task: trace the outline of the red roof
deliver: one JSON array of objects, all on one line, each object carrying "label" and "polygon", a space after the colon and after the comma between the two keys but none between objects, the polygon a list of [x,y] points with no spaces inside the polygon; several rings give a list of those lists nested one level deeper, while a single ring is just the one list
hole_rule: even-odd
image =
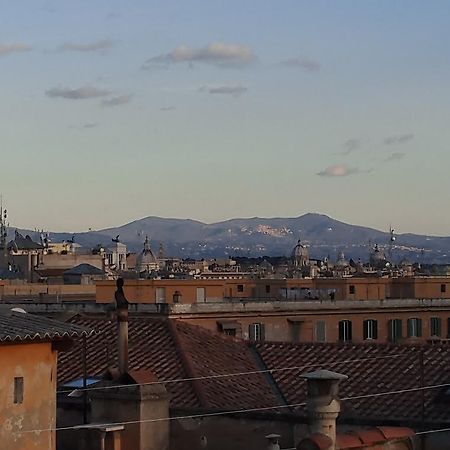
[{"label": "red roof", "polygon": [[[271,369],[298,366],[299,369],[273,372],[274,379],[288,403],[300,403],[306,401],[306,383],[299,375],[305,372],[320,369],[327,369],[348,375],[348,380],[340,383],[340,394],[342,398],[415,388],[423,386],[450,383],[450,346],[446,344],[438,344],[419,346],[361,344],[350,345],[307,343],[267,343],[253,344],[267,367]],[[378,424],[394,422],[445,422],[450,419],[449,396],[444,393],[450,388],[445,387],[430,390],[400,393],[392,395],[342,401],[340,419],[365,420]],[[298,413],[305,415],[305,407],[297,408]]]},{"label": "red roof", "polygon": [[[159,381],[198,378],[238,372],[258,371],[260,368],[251,354],[251,350],[243,342],[221,334],[216,334],[199,327],[168,319],[131,318],[129,322],[129,367],[131,372],[135,371],[150,370],[156,375]],[[183,409],[227,410],[273,406],[283,403],[281,398],[277,397],[264,375],[255,374],[245,376],[174,382],[166,383],[172,408]],[[94,338],[87,337],[87,372],[90,377],[100,375],[106,372],[107,368],[117,366],[116,323],[100,319],[83,319],[77,316],[72,322],[92,327],[102,333]],[[83,373],[82,345],[80,342],[67,352],[61,353],[58,364],[58,380],[60,384],[74,379],[81,378]]]},{"label": "red roof", "polygon": [[[347,345],[308,343],[249,343],[176,320],[140,317],[130,319],[129,325],[130,371],[150,370],[165,384],[171,398],[171,407],[176,409],[221,410],[273,407],[279,405],[302,403],[306,401],[306,384],[299,374],[319,369],[326,369],[348,375],[348,380],[341,382],[342,411],[339,417],[341,421],[374,424],[431,424],[444,423],[450,420],[450,389],[446,387],[424,391],[407,392],[391,395],[345,400],[345,397],[363,396],[383,392],[418,388],[422,386],[450,383],[450,344],[436,344],[420,346],[363,344]],[[87,370],[90,377],[105,373],[107,367],[117,367],[116,323],[101,319],[84,319],[77,317],[72,322],[99,330],[102,334],[87,337]],[[80,342],[69,351],[61,353],[58,366],[59,383],[82,378],[82,347]],[[225,374],[291,367],[290,369],[270,373],[220,377]],[[305,407],[299,407],[294,410],[269,410],[270,413],[283,412],[306,417]],[[388,438],[389,428],[379,428]],[[166,382],[187,378],[196,378],[188,381]]]}]

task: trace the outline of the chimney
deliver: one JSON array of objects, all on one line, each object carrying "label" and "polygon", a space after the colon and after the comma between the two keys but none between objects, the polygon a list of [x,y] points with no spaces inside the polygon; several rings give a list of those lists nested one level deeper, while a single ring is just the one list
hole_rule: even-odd
[{"label": "chimney", "polygon": [[279,442],[279,438],[282,437],[278,434],[270,434],[264,437],[268,440],[268,443],[267,450],[280,450]]},{"label": "chimney", "polygon": [[326,450],[336,450],[336,420],[340,411],[339,386],[340,381],[348,379],[348,376],[326,370],[319,370],[314,372],[304,374],[300,376],[307,380],[307,409],[309,418],[310,434],[320,434],[328,437],[331,444]]},{"label": "chimney", "polygon": [[121,377],[128,372],[128,308],[129,304],[125,296],[123,289],[124,281],[122,278],[118,278],[116,283],[117,289],[115,293],[115,298],[117,311],[118,331],[118,351],[119,371]]}]

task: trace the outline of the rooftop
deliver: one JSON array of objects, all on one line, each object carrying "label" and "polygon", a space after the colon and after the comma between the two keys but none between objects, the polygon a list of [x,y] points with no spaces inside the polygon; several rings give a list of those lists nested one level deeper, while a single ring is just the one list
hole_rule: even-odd
[{"label": "rooftop", "polygon": [[94,336],[94,331],[90,328],[84,327],[74,324],[61,322],[41,316],[32,315],[24,312],[11,310],[0,312],[0,343],[11,342],[37,341],[63,339],[64,338],[76,338],[84,336]]},{"label": "rooftop", "polygon": [[[302,420],[306,418],[306,380],[300,377],[305,373],[331,371],[347,375],[349,379],[341,383],[342,411],[341,420],[347,422],[357,421],[369,424],[401,425],[446,423],[450,418],[448,387],[443,386],[428,390],[420,390],[424,386],[439,386],[450,382],[450,345],[445,343],[421,345],[338,344],[253,342],[249,343],[176,320],[139,317],[130,319],[129,328],[130,370],[151,370],[169,391],[171,409],[225,411],[249,408],[268,408],[268,414],[290,414]],[[96,377],[104,373],[106,369],[117,365],[116,323],[98,319],[75,317],[73,323],[102,331],[101,335],[87,337],[88,377]],[[82,349],[79,343],[60,356],[58,374],[60,384],[82,377]],[[275,409],[282,404],[284,409]]]}]

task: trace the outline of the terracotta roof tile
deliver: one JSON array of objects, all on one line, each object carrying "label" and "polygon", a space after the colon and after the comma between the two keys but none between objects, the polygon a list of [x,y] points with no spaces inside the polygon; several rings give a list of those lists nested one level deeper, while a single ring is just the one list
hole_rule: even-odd
[{"label": "terracotta roof tile", "polygon": [[[171,320],[142,318],[131,318],[129,322],[129,371],[151,370],[160,381],[211,376],[238,372],[257,371],[259,368],[248,347],[242,342],[229,337],[214,333],[199,327]],[[165,383],[170,396],[171,407],[182,409],[201,408],[211,410],[226,410],[272,406],[283,403],[274,393],[263,374],[254,375]],[[108,367],[117,366],[116,337],[116,323],[98,319],[84,319],[77,317],[71,320],[75,323],[93,327],[101,333],[93,338],[87,338],[87,371],[89,376],[103,375]],[[58,365],[59,383],[82,377],[82,345],[80,341],[73,349],[61,355]]]},{"label": "terracotta roof tile", "polygon": [[[150,370],[161,380],[187,378],[187,374],[177,354],[176,348],[167,326],[166,320],[138,318],[129,320],[129,363],[130,371]],[[76,317],[70,320],[81,325],[94,327],[101,335],[86,338],[87,352],[87,371],[90,376],[98,376],[104,374],[108,367],[117,367],[116,323],[100,319],[85,319]],[[61,354],[58,363],[58,380],[60,384],[83,376],[83,354],[82,343],[78,342],[72,349]],[[172,407],[200,407],[191,382],[166,384]]]},{"label": "terracotta roof tile", "polygon": [[[450,383],[450,346],[446,344],[418,346],[394,345],[345,345],[309,343],[292,344],[288,343],[258,343],[254,345],[269,369],[284,367],[300,366],[299,369],[272,373],[276,382],[289,403],[300,403],[306,401],[306,382],[299,377],[304,372],[319,369],[327,369],[347,375],[349,379],[341,383],[340,388],[341,398],[350,397],[388,391],[394,391],[444,383]],[[356,399],[342,402],[341,418],[364,419],[385,423],[386,419],[402,421],[409,420],[421,422],[422,418],[427,422],[441,422],[450,419],[448,407],[449,395],[444,401],[438,402],[446,388],[414,392],[409,392],[393,395]],[[304,416],[306,408],[302,407],[297,410]]]}]

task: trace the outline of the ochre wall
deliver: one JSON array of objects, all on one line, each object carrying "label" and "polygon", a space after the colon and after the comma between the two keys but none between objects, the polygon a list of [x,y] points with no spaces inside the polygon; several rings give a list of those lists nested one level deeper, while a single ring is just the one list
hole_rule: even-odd
[{"label": "ochre wall", "polygon": [[[358,343],[363,342],[375,342],[384,343],[388,342],[388,320],[393,319],[402,319],[403,335],[402,342],[423,342],[431,338],[430,327],[430,317],[436,317],[441,318],[441,338],[445,339],[449,334],[447,321],[450,317],[450,310],[431,311],[425,310],[398,311],[398,309],[390,311],[383,310],[363,311],[352,310],[346,311],[325,311],[308,313],[286,314],[282,312],[276,313],[262,313],[231,315],[218,315],[206,317],[201,315],[186,317],[182,315],[176,316],[178,320],[201,326],[217,332],[220,328],[217,322],[229,321],[239,323],[242,334],[237,335],[248,340],[249,324],[258,323],[264,324],[266,341],[274,341],[315,342],[315,326],[318,321],[326,321],[326,342],[339,342],[339,320],[352,320],[352,342]],[[367,319],[377,319],[378,340],[363,340],[363,322]],[[422,318],[422,336],[417,338],[407,338],[407,322],[408,318]],[[298,323],[299,332],[297,340],[295,336],[295,323]]]},{"label": "ochre wall", "polygon": [[[31,344],[0,345],[0,365],[1,369],[0,384],[0,448],[6,450],[52,450],[56,449],[55,440],[55,432],[46,431],[31,433],[20,433],[26,430],[54,429],[56,424],[56,352],[52,350],[51,343],[29,343]],[[14,377],[23,377],[24,381],[23,400],[22,404],[14,404]]]}]

